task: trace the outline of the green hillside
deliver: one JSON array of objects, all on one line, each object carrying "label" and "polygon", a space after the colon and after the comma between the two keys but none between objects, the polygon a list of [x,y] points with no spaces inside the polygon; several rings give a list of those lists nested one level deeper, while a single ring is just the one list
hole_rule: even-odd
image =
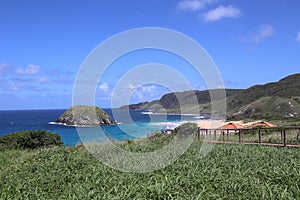
[{"label": "green hillside", "polygon": [[258,118],[277,119],[298,119],[300,116],[300,74],[295,74],[284,78],[277,82],[270,83],[262,85],[256,85],[238,93],[230,97],[227,102],[228,103],[227,110],[230,119]]},{"label": "green hillside", "polygon": [[[263,85],[256,85],[246,89],[225,89],[227,104],[227,115],[228,119],[261,119],[296,120],[300,119],[300,73],[292,75],[286,77],[277,82],[268,83]],[[152,110],[155,112],[181,113],[181,107],[185,112],[192,113],[199,113],[207,114],[211,113],[211,102],[209,92],[208,90],[202,91],[193,90],[191,91],[177,92],[166,94],[158,100],[150,102],[143,102],[141,103],[123,106],[119,109],[148,110]],[[195,105],[192,101],[193,94],[197,97],[198,105]]]},{"label": "green hillside", "polygon": [[[119,108],[120,109],[143,110],[152,110],[159,113],[163,112],[172,113],[182,113],[182,111],[189,113],[203,113],[203,114],[212,112],[211,111],[210,101],[211,102],[210,94],[208,90],[203,91],[191,90],[189,91],[169,93],[164,95],[158,100],[150,102],[144,102],[136,104],[126,105]],[[227,98],[244,90],[239,89],[227,89],[225,90]],[[218,94],[218,89],[214,90],[209,91],[213,93]],[[218,97],[215,99],[219,99]],[[198,105],[197,103],[198,100]]]}]

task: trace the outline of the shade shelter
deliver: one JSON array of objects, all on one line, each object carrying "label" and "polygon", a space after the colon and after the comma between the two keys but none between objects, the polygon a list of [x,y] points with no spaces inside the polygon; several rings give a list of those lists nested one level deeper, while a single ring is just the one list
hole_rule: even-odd
[{"label": "shade shelter", "polygon": [[222,126],[218,128],[223,131],[221,131],[221,132],[223,136],[223,142],[225,142],[225,131],[227,135],[227,142],[228,140],[229,132],[234,132],[234,135],[237,131],[239,136],[239,141],[241,141],[241,133],[240,135],[241,130],[245,128],[245,126],[238,123],[232,122],[230,122],[225,124]]},{"label": "shade shelter", "polygon": [[238,123],[230,122],[226,124],[220,127],[219,128],[219,129],[226,130],[232,130],[243,129],[246,127]]},{"label": "shade shelter", "polygon": [[276,125],[270,123],[265,121],[257,121],[259,122],[255,122],[248,126],[248,128],[253,128],[262,127],[269,128],[276,127]]}]

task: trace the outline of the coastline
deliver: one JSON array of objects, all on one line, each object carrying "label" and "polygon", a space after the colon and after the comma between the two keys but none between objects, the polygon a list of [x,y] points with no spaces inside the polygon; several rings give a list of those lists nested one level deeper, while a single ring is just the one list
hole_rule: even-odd
[{"label": "coastline", "polygon": [[49,125],[59,125],[71,127],[77,127],[81,128],[88,127],[86,128],[90,127],[105,126],[110,126],[122,124],[124,123],[118,122],[114,123],[116,124],[104,125],[106,124],[102,125],[71,125],[66,123],[58,122],[48,122]]},{"label": "coastline", "polygon": [[[110,137],[118,141],[125,140],[130,140],[134,137],[139,138],[145,137],[153,131],[159,131],[168,126],[173,128],[179,126],[184,123],[191,122],[196,123],[201,127],[212,127],[212,120],[200,119],[194,118],[194,116],[200,116],[195,114],[187,114],[179,115],[178,113],[168,114],[163,113],[163,115],[156,113],[153,115],[145,115],[141,114],[141,111],[130,111],[131,113],[132,120],[126,120],[127,115],[123,115],[121,110],[119,122],[114,126],[106,125],[101,126],[102,129],[105,129],[105,133]],[[15,132],[26,130],[46,130],[58,133],[61,137],[66,146],[73,146],[77,144],[80,139],[76,130],[76,128],[92,128],[96,126],[84,126],[70,125],[52,121],[55,119],[65,111],[58,109],[53,110],[49,110],[40,110],[34,111],[30,110],[22,111],[4,111],[0,112],[3,117],[0,123],[0,136],[2,136]],[[108,109],[109,113],[113,112]]]}]

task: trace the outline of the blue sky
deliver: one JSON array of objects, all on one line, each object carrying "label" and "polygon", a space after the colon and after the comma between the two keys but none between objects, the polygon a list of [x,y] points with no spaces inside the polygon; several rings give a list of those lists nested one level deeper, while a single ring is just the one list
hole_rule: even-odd
[{"label": "blue sky", "polygon": [[[223,79],[226,88],[247,88],[253,85],[276,81],[290,74],[298,73],[300,68],[300,1],[296,0],[185,0],[118,0],[78,1],[0,0],[0,109],[33,109],[66,108],[72,105],[72,96],[74,80],[81,64],[92,49],[109,37],[120,32],[135,28],[148,27],[159,27],[173,29],[189,36],[203,46],[217,65]],[[109,107],[113,89],[119,77],[132,67],[144,63],[155,62],[167,64],[185,75],[193,84],[194,89],[206,89],[202,80],[195,76],[192,67],[183,61],[165,52],[147,50],[134,53],[117,61],[100,80],[96,96],[96,104],[102,107]],[[127,85],[136,89],[130,101],[135,102],[157,99],[168,90],[164,86],[150,85]]]}]

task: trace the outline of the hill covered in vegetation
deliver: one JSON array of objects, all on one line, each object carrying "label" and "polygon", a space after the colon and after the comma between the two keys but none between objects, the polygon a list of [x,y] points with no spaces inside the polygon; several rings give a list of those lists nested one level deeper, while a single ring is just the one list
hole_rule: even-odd
[{"label": "hill covered in vegetation", "polygon": [[[211,91],[207,90],[203,91],[193,90],[181,92],[177,92],[169,93],[164,95],[158,100],[153,101],[149,102],[144,102],[136,104],[126,105],[119,108],[120,109],[143,110],[153,110],[154,112],[161,113],[167,112],[168,113],[179,113],[183,110],[189,113],[197,114],[201,113],[205,114],[210,113],[211,109],[211,104],[210,106],[211,101],[210,92],[214,92],[216,94],[221,91],[217,89]],[[226,89],[226,98],[236,94],[244,90],[240,89]],[[194,102],[193,98],[197,98],[198,104]],[[181,110],[181,108],[185,108],[183,109]]]},{"label": "hill covered in vegetation", "polygon": [[227,101],[228,105],[228,113],[231,119],[256,118],[284,119],[290,118],[299,119],[300,115],[300,74],[295,74],[284,78],[277,82],[268,83],[263,85],[256,85],[238,93],[233,96]]},{"label": "hill covered in vegetation", "polygon": [[[263,85],[256,85],[246,89],[225,89],[227,105],[227,115],[228,119],[233,119],[237,120],[242,119],[277,119],[281,120],[285,119],[296,120],[300,119],[300,73],[285,77],[277,82],[268,83]],[[153,110],[155,112],[159,112],[164,111],[168,113],[180,113],[180,108],[185,107],[189,109],[184,109],[192,113],[198,111],[203,114],[209,114],[211,111],[211,105],[209,91],[189,91],[170,93],[163,96],[158,100],[150,102],[145,102],[124,106],[119,109],[149,110]],[[190,101],[192,95],[196,95],[198,101],[198,105],[192,105]],[[199,109],[195,108],[199,106]]]}]

